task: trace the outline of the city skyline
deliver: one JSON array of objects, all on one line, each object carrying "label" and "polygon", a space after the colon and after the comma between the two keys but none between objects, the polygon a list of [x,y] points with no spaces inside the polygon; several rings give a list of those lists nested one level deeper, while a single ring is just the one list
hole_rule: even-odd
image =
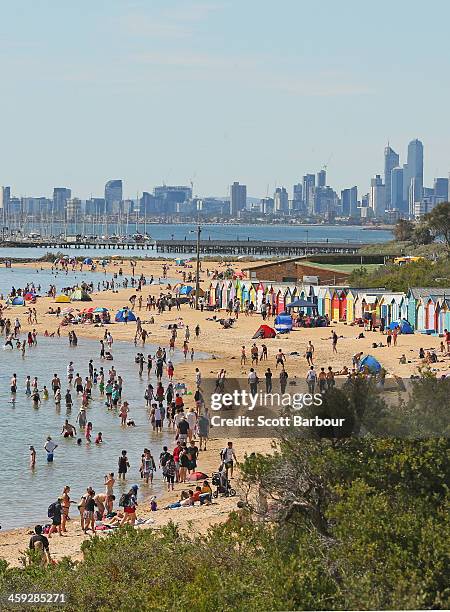
[{"label": "city skyline", "polygon": [[[403,144],[416,132],[427,148],[424,182],[431,185],[434,177],[447,176],[450,165],[449,141],[450,127],[446,119],[450,92],[442,75],[448,73],[450,60],[445,45],[450,8],[445,2],[433,2],[439,19],[433,19],[433,45],[412,42],[410,32],[420,32],[429,10],[417,1],[392,4],[382,0],[375,11],[355,0],[340,5],[326,0],[318,6],[286,0],[281,12],[272,3],[224,1],[175,1],[112,0],[92,4],[82,0],[76,4],[24,1],[21,13],[10,2],[0,5],[0,68],[4,87],[0,105],[3,121],[0,157],[0,184],[11,184],[22,197],[32,193],[50,194],[55,181],[73,188],[86,200],[113,176],[123,177],[127,199],[153,185],[194,182],[194,192],[224,195],[233,179],[247,185],[249,195],[262,196],[280,186],[296,184],[309,169],[327,167],[329,179],[338,192],[356,184],[364,191],[374,173],[384,174],[381,152],[388,142],[403,159],[407,156]],[[395,47],[380,44],[380,39],[395,41]],[[432,100],[433,112],[422,112]],[[273,46],[274,30],[279,33]]]}]

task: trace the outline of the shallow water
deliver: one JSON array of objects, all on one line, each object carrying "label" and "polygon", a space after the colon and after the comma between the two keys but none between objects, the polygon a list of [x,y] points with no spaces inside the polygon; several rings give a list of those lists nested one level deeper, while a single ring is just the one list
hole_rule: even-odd
[{"label": "shallow water", "polygon": [[[108,270],[106,275],[100,272],[92,272],[88,270],[78,271],[80,270],[66,272],[60,270],[23,268],[14,265],[10,268],[0,267],[0,293],[6,298],[13,286],[16,288],[23,288],[28,284],[34,283],[36,289],[41,286],[40,295],[45,295],[48,290],[50,285],[55,285],[58,293],[64,287],[79,285],[83,282],[89,283],[93,282],[96,291],[98,284],[106,280],[112,281],[113,272]],[[170,283],[176,284],[180,279],[160,279],[160,281],[156,278],[153,282],[164,284]],[[115,284],[120,283],[125,279],[125,275],[114,280]],[[129,283],[128,288],[133,291]]]},{"label": "shallow water", "polygon": [[[0,513],[0,525],[5,529],[47,521],[47,508],[61,493],[65,484],[71,485],[71,498],[77,502],[87,486],[91,486],[98,492],[104,492],[103,477],[108,472],[117,472],[117,460],[123,448],[127,450],[131,467],[125,485],[115,484],[116,501],[122,491],[135,483],[141,484],[139,473],[140,457],[144,447],[150,448],[157,464],[163,444],[174,447],[174,435],[166,430],[161,434],[152,433],[144,398],[147,379],[144,367],[144,377],[140,380],[134,358],[137,350],[131,343],[115,342],[113,346],[114,361],[99,362],[99,342],[80,338],[77,348],[69,348],[67,339],[39,338],[37,347],[30,350],[23,359],[19,350],[0,349],[0,428],[3,448],[0,475],[0,497],[2,501]],[[117,412],[108,410],[95,387],[86,419],[93,423],[93,441],[98,431],[103,432],[104,444],[86,444],[83,434],[81,447],[76,444],[76,439],[65,439],[59,434],[66,417],[77,428],[76,419],[81,402],[73,392],[74,404],[70,414],[66,414],[64,395],[66,388],[66,365],[73,360],[75,369],[83,378],[87,375],[89,358],[93,358],[97,371],[102,364],[106,373],[112,363],[124,380],[123,399],[130,402],[130,417],[136,421],[136,428],[121,428]],[[25,393],[25,380],[27,375],[38,377],[40,390],[44,384],[50,389],[52,377],[55,372],[61,377],[63,398],[60,411],[56,410],[51,391],[49,400],[43,401],[38,409],[33,409],[31,400]],[[53,464],[48,464],[43,446],[49,434],[58,445]],[[161,474],[158,470],[153,487],[142,485],[138,494],[160,494],[163,489]],[[15,403],[11,403],[10,377],[17,372],[18,388]],[[29,445],[35,446],[37,454],[35,471],[29,469]],[[176,352],[172,360],[175,365],[183,359],[182,352]],[[154,354],[156,347],[149,345],[141,352]],[[73,518],[79,517],[75,504],[70,512]],[[196,360],[207,356],[199,353]],[[151,383],[156,387],[154,374]]]}]

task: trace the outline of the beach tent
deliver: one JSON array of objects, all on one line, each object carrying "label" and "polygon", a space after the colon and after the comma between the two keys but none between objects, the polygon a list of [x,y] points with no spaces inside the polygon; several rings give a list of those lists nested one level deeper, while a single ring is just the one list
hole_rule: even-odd
[{"label": "beach tent", "polygon": [[61,294],[57,296],[55,300],[56,303],[70,303],[70,301],[71,301],[69,296],[62,294]]},{"label": "beach tent", "polygon": [[183,259],[176,259],[175,262],[176,265],[179,265],[184,266],[185,264],[185,260]]},{"label": "beach tent", "polygon": [[124,310],[128,310],[128,320],[129,322],[136,321],[136,317],[132,311],[128,309],[121,308],[116,314],[115,317],[115,321],[118,322],[123,322],[125,321],[124,316]]},{"label": "beach tent", "polygon": [[179,295],[183,295],[186,296],[190,294],[193,290],[193,287],[188,285],[184,285],[186,286],[181,287],[179,291]]},{"label": "beach tent", "polygon": [[83,260],[83,264],[90,265],[94,264],[92,259],[88,257]]},{"label": "beach tent", "polygon": [[274,322],[274,326],[276,331],[280,333],[286,333],[291,331],[293,326],[292,317],[288,314],[283,312],[277,315]]},{"label": "beach tent", "polygon": [[16,306],[23,306],[25,305],[25,301],[23,297],[21,296],[15,296],[11,301],[11,305]]},{"label": "beach tent", "polygon": [[88,293],[84,291],[81,289],[77,289],[72,293],[71,300],[74,301],[92,301],[92,300]]},{"label": "beach tent", "polygon": [[362,371],[367,367],[370,372],[375,374],[379,372],[381,369],[381,365],[376,358],[375,359],[372,355],[368,355],[362,359],[360,363],[360,370]]},{"label": "beach tent", "polygon": [[267,325],[261,325],[256,332],[252,339],[256,339],[260,338],[262,339],[273,338],[276,336],[276,332],[274,329]]},{"label": "beach tent", "polygon": [[402,320],[398,321],[394,321],[390,323],[389,328],[389,329],[393,330],[397,327],[399,328],[402,334],[413,334],[414,332],[412,327],[410,323],[406,320]]}]

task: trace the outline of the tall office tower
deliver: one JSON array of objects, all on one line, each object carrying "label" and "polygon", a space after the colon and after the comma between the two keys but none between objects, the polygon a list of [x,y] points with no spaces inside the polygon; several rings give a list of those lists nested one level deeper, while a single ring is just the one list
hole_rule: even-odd
[{"label": "tall office tower", "polygon": [[[417,139],[410,141],[408,147],[407,166],[406,175],[404,171],[404,182],[406,178],[406,201],[418,202],[422,199],[423,183],[423,145],[421,141]],[[414,179],[414,193],[410,193],[413,179]],[[404,186],[404,195],[405,193],[405,184]]]},{"label": "tall office tower", "polygon": [[286,189],[283,187],[281,188],[276,188],[274,195],[274,210],[275,214],[287,214],[289,207],[288,194]]},{"label": "tall office tower", "polygon": [[303,187],[302,183],[298,183],[293,186],[293,200],[297,202],[302,202],[303,200]]},{"label": "tall office tower", "polygon": [[53,214],[62,217],[64,213],[66,206],[67,201],[71,198],[71,189],[63,187],[55,187],[53,191]]},{"label": "tall office tower", "polygon": [[238,216],[239,212],[245,209],[247,202],[247,189],[246,185],[242,185],[238,182],[234,182],[230,188],[230,215],[234,217]]},{"label": "tall office tower", "polygon": [[314,174],[306,174],[303,178],[303,198],[304,206],[308,215],[313,214],[314,198],[315,176]]},{"label": "tall office tower", "polygon": [[122,180],[111,180],[106,183],[104,192],[106,212],[107,214],[111,213],[115,208],[117,211],[123,198]]},{"label": "tall office tower", "polygon": [[341,197],[342,215],[345,217],[355,217],[359,216],[358,211],[358,190],[356,185],[354,187],[342,190],[341,193]]},{"label": "tall office tower", "polygon": [[9,208],[11,197],[11,188],[8,186],[2,186],[0,194],[0,221],[4,226],[7,225],[9,216]]},{"label": "tall office tower", "polygon": [[385,186],[380,175],[376,175],[375,177],[371,179],[370,198],[370,207],[372,210],[374,217],[380,218],[384,217],[385,211]]},{"label": "tall office tower", "polygon": [[320,187],[325,187],[326,185],[326,170],[323,169],[317,173],[317,186]]},{"label": "tall office tower", "polygon": [[385,185],[386,201],[385,205],[387,210],[391,210],[391,173],[394,168],[398,167],[399,163],[399,156],[389,145],[385,147],[384,154],[384,173]]},{"label": "tall office tower", "polygon": [[159,204],[160,212],[164,214],[169,214],[176,213],[178,205],[192,200],[192,188],[189,186],[179,186],[163,185],[154,187],[154,195]]},{"label": "tall office tower", "polygon": [[401,167],[392,168],[391,175],[390,200],[390,210],[396,210],[402,213],[408,212],[405,206],[404,196],[403,193],[404,169]]},{"label": "tall office tower", "polygon": [[448,201],[449,193],[449,178],[434,178],[434,184],[433,195],[439,198],[443,198],[442,202],[443,201]]}]

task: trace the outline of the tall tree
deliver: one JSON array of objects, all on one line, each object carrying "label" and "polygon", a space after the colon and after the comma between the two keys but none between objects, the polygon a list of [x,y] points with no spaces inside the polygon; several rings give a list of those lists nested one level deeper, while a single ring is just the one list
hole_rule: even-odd
[{"label": "tall tree", "polygon": [[408,240],[412,237],[414,226],[412,222],[404,219],[399,219],[396,224],[394,228],[394,235],[396,240],[403,242]]},{"label": "tall tree", "polygon": [[450,249],[450,202],[444,202],[437,205],[429,214],[425,216],[425,220],[432,234],[436,237],[442,237],[448,249]]}]

